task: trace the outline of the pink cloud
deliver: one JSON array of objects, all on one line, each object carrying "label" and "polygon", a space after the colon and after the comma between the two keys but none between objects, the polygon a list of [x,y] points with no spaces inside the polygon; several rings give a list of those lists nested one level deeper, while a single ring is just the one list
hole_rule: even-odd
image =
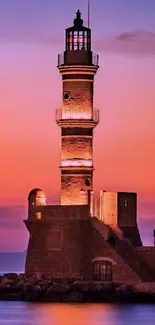
[{"label": "pink cloud", "polygon": [[[103,38],[104,37],[94,39],[94,43],[96,50],[101,51],[111,52],[123,54],[154,55],[155,55],[155,32],[153,32],[142,30],[131,31],[123,32],[120,34]],[[0,40],[3,41],[30,42],[42,43],[43,45],[59,46],[63,45],[64,37],[63,33],[56,33],[48,26],[25,26],[21,26],[21,27],[14,25],[12,29],[10,25],[5,29],[0,29]]]},{"label": "pink cloud", "polygon": [[108,38],[104,39],[99,39],[95,41],[95,45],[98,50],[101,51],[111,52],[123,54],[145,55],[155,55],[155,33],[146,31],[133,31],[131,32],[125,32],[118,35],[112,36]]}]

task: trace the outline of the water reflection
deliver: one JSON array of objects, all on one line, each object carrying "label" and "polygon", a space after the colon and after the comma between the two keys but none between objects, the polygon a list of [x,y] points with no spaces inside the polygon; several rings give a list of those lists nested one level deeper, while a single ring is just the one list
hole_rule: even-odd
[{"label": "water reflection", "polygon": [[71,304],[63,304],[41,303],[12,302],[0,302],[0,325],[69,325],[139,325],[155,325],[155,305],[138,305],[96,304],[79,304],[75,305]]}]

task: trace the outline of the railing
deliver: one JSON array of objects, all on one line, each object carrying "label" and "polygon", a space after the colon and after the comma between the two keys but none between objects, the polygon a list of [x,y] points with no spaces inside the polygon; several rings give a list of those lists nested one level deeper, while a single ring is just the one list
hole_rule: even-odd
[{"label": "railing", "polygon": [[92,63],[94,66],[98,66],[99,64],[99,55],[94,53],[92,55]]},{"label": "railing", "polygon": [[56,109],[56,120],[57,122],[61,120],[89,120],[93,121],[97,123],[99,123],[99,110],[95,109],[93,110],[92,114],[85,112],[79,112],[78,109],[74,108],[73,108],[69,111],[65,111],[65,109]]},{"label": "railing", "polygon": [[[99,65],[99,55],[98,54],[92,53],[92,65],[97,66]],[[62,54],[58,54],[58,66],[64,65],[65,63],[64,57],[64,53],[60,53]]]},{"label": "railing", "polygon": [[61,167],[92,167],[92,159],[85,159],[77,158],[74,158],[70,159],[65,159],[61,160]]},{"label": "railing", "polygon": [[64,53],[60,53],[62,54],[58,54],[58,66],[64,65]]}]

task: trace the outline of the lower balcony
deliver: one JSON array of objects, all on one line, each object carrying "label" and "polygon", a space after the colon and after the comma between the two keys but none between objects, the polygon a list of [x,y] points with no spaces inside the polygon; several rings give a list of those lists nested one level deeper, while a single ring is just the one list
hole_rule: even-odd
[{"label": "lower balcony", "polygon": [[56,120],[57,124],[61,127],[63,127],[67,126],[71,124],[73,125],[77,125],[77,123],[80,127],[83,123],[83,125],[87,125],[87,127],[95,127],[99,122],[99,110],[95,109],[93,110],[92,114],[90,114],[86,112],[79,112],[75,107],[75,109],[73,108],[72,110],[68,111],[66,111],[62,109],[56,109]]},{"label": "lower balcony", "polygon": [[61,167],[92,167],[92,159],[80,159],[74,158],[72,159],[66,159],[61,161]]}]

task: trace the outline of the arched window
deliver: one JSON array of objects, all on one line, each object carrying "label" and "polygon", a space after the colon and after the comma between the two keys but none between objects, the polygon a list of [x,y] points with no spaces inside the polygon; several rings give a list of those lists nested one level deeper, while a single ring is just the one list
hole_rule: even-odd
[{"label": "arched window", "polygon": [[112,263],[110,261],[102,260],[98,260],[93,262],[93,279],[96,281],[112,281]]}]

